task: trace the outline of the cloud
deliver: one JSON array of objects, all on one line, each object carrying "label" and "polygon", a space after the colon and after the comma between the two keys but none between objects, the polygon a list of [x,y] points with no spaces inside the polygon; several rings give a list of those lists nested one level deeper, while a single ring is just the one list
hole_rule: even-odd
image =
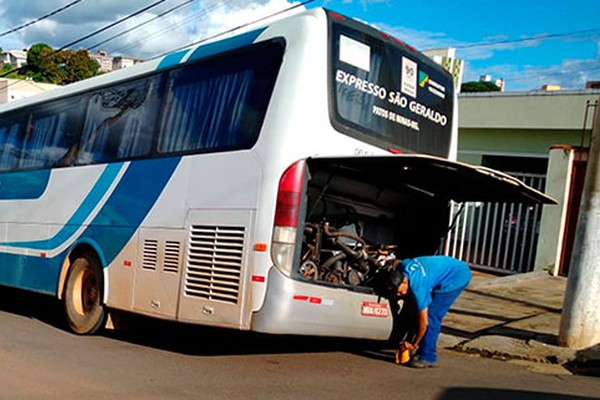
[{"label": "cloud", "polygon": [[[275,13],[300,3],[283,0],[211,0],[200,2],[194,2],[114,39],[98,48],[112,53],[145,58],[171,50]],[[5,49],[25,47],[35,43],[44,42],[55,48],[59,48],[100,29],[153,3],[155,1],[134,2],[119,0],[85,0],[61,13],[8,36],[0,37],[0,46]],[[41,2],[0,0],[0,31],[4,31],[20,24],[30,21],[67,4],[67,0],[48,0]],[[184,0],[170,0],[148,11],[72,47],[77,48],[95,47],[100,42],[139,25],[184,2]]]},{"label": "cloud", "polygon": [[449,38],[444,33],[419,30],[403,27],[392,26],[385,23],[373,23],[371,25],[380,30],[391,35],[415,48],[419,50],[444,47],[448,47],[456,42]]},{"label": "cloud", "polygon": [[561,86],[564,89],[584,89],[587,81],[600,79],[600,60],[567,60],[558,65],[542,69],[535,67],[525,67],[524,72],[531,76],[536,80],[540,87],[545,84],[553,84]]},{"label": "cloud", "polygon": [[[449,37],[444,32],[436,32],[423,30],[419,30],[403,27],[392,26],[382,23],[374,23],[374,27],[392,35],[410,45],[421,51],[426,50],[452,47],[457,49],[457,57],[466,60],[483,60],[492,59],[499,51],[511,51],[522,48],[539,46],[539,41],[534,39],[516,43],[501,43],[485,46],[479,46],[475,43],[465,42]],[[497,36],[489,39],[486,43],[496,42],[507,39]]]},{"label": "cloud", "polygon": [[544,85],[550,84],[559,86],[563,89],[584,89],[587,81],[594,80],[600,80],[600,59],[595,60],[573,59],[567,59],[556,65],[546,65],[542,66],[536,65],[504,64],[493,65],[480,68],[475,68],[472,63],[467,62],[466,69],[466,73],[463,82],[478,80],[481,75],[491,75],[493,79],[502,78],[506,81],[506,90],[513,91],[526,91],[539,89]]},{"label": "cloud", "polygon": [[[478,80],[481,75],[491,75],[494,79],[505,78],[507,90],[535,90],[546,84],[556,84],[565,89],[583,89],[587,80],[600,80],[600,41],[597,34],[593,32],[582,35],[568,35],[548,38],[543,35],[537,35],[533,37],[524,37],[513,40],[504,35],[499,35],[485,38],[476,43],[457,40],[448,36],[442,32],[420,30],[374,23],[376,28],[393,35],[399,39],[420,50],[455,47],[457,57],[465,61],[464,75],[463,82]],[[597,44],[597,54],[596,59],[561,59],[558,64],[552,64],[549,57],[550,64],[542,65],[528,65],[526,61],[537,58],[542,45],[548,45],[550,41],[561,42],[583,42],[591,40]],[[501,60],[512,59],[515,63],[507,63]],[[537,49],[537,52],[529,52],[528,49]]]}]

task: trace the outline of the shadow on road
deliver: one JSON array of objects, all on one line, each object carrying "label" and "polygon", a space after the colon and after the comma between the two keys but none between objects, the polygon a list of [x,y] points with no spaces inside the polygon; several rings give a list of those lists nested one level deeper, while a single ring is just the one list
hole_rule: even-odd
[{"label": "shadow on road", "polygon": [[55,297],[47,295],[35,293],[8,287],[0,286],[0,310],[32,319],[38,320],[44,323],[60,329],[68,329],[62,313],[63,312],[62,305]]},{"label": "shadow on road", "polygon": [[387,342],[340,338],[260,334],[260,333],[187,324],[148,318],[131,314],[132,328],[112,331],[106,330],[103,335],[110,338],[187,355],[213,356],[234,355],[330,352],[348,352],[372,357],[388,346]]},{"label": "shadow on road", "polygon": [[591,400],[591,397],[541,392],[526,391],[507,389],[481,388],[452,388],[444,391],[442,395],[438,397],[438,400],[461,400],[465,399],[474,400],[549,400]]},{"label": "shadow on road", "polygon": [[[126,323],[127,329],[105,330],[98,335],[111,339],[188,355],[212,356],[233,355],[332,352],[341,351],[369,357],[393,360],[385,355],[384,348],[389,347],[387,342],[339,338],[281,335],[270,335],[244,331],[196,325],[163,320],[127,313],[119,313]],[[0,312],[5,312],[36,320],[62,330],[69,331],[63,315],[62,303],[54,297],[7,287],[0,287]]]}]

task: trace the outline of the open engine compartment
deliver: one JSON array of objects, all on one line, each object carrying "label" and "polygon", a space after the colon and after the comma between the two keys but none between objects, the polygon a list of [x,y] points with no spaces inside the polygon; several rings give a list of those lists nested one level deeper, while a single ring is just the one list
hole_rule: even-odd
[{"label": "open engine compartment", "polygon": [[479,201],[555,204],[556,200],[501,172],[427,155],[404,155],[400,156],[387,156],[312,158],[306,159],[306,169],[303,174],[302,206],[296,237],[302,237],[302,242],[297,242],[292,274],[295,278],[320,284],[360,291],[373,292],[379,271],[393,269],[396,261],[409,257],[435,254],[439,250],[450,227],[450,202]]},{"label": "open engine compartment", "polygon": [[301,254],[297,269],[297,277],[321,284],[337,286],[368,292],[373,291],[374,279],[379,272],[394,268],[397,261],[407,257],[436,253],[447,230],[449,221],[449,200],[413,187],[392,172],[383,170],[374,175],[369,167],[365,170],[349,168],[322,160],[315,159],[308,162],[309,175],[306,194],[306,205]]}]

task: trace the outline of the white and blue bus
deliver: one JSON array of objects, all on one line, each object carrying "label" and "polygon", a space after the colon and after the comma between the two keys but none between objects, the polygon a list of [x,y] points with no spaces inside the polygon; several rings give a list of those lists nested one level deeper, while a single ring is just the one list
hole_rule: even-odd
[{"label": "white and blue bus", "polygon": [[112,312],[123,311],[177,321],[269,333],[319,335],[376,339],[389,338],[393,320],[388,300],[378,297],[370,283],[375,273],[402,257],[435,253],[448,228],[450,201],[515,200],[548,203],[551,199],[505,175],[455,162],[457,114],[452,76],[431,60],[395,38],[356,21],[323,9],[311,9],[249,32],[176,52],[159,59],[0,106],[0,284],[55,296],[63,302],[67,323],[75,333],[90,334],[105,326]]}]

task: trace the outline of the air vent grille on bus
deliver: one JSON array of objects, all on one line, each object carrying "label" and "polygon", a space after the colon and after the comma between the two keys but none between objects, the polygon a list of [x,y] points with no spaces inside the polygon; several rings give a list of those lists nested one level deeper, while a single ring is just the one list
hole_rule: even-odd
[{"label": "air vent grille on bus", "polygon": [[245,234],[245,227],[217,226],[192,226],[188,256],[185,286],[185,295],[237,304],[240,285],[240,280]]},{"label": "air vent grille on bus", "polygon": [[181,251],[182,244],[179,241],[158,239],[145,239],[143,242],[142,269],[149,271],[157,271],[159,265],[162,265],[162,272],[169,273],[173,273],[177,274],[179,270]]},{"label": "air vent grille on bus", "polygon": [[158,241],[151,239],[146,239],[144,242],[142,262],[142,268],[148,270],[156,270],[157,263],[158,259]]},{"label": "air vent grille on bus", "polygon": [[164,250],[163,271],[165,272],[178,273],[179,268],[180,252],[180,242],[167,240],[164,245]]}]

